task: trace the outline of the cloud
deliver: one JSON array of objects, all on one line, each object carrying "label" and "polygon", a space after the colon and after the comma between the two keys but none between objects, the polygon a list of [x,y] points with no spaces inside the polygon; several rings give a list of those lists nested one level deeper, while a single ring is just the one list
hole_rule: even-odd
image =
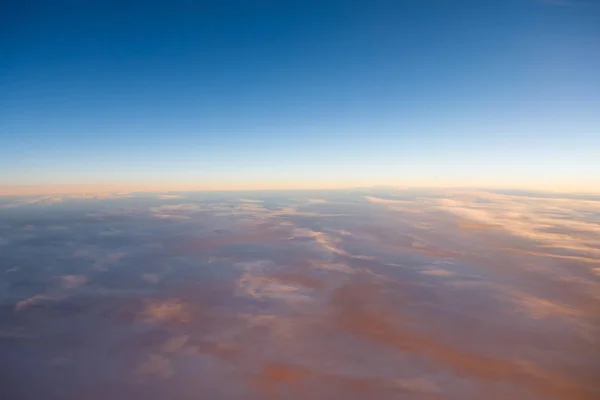
[{"label": "cloud", "polygon": [[166,353],[174,353],[179,351],[189,342],[190,336],[186,334],[178,336],[169,339],[163,346],[162,350]]},{"label": "cloud", "polygon": [[420,272],[422,273],[422,274],[434,276],[452,276],[456,275],[456,273],[445,269],[437,268],[428,268]]},{"label": "cloud", "polygon": [[429,360],[439,366],[444,366],[460,376],[467,376],[489,382],[509,382],[542,396],[577,399],[593,399],[593,392],[567,377],[540,370],[532,365],[525,365],[516,360],[509,360],[498,357],[493,357],[455,346],[444,341],[443,336],[437,337],[421,332],[413,331],[409,323],[384,309],[375,309],[369,306],[380,292],[376,287],[362,283],[345,285],[337,290],[332,298],[332,323],[340,330],[352,333],[366,340],[374,342],[403,354],[411,353]]},{"label": "cloud", "polygon": [[262,203],[263,201],[264,200],[252,199],[240,199],[239,201],[243,203]]},{"label": "cloud", "polygon": [[255,384],[260,391],[272,398],[280,397],[277,395],[279,386],[284,385],[291,387],[295,387],[295,391],[299,390],[298,384],[307,379],[315,375],[314,372],[306,368],[278,363],[269,363],[263,367],[259,375],[256,379]]},{"label": "cloud", "polygon": [[71,294],[71,290],[86,284],[88,282],[88,278],[84,275],[64,275],[57,278],[60,283],[58,287],[55,287],[46,293],[40,293],[20,301],[15,304],[15,311],[23,311],[28,308],[37,306],[50,301],[57,301],[66,299]]},{"label": "cloud", "polygon": [[104,250],[98,246],[87,246],[87,247],[78,249],[73,252],[72,257],[75,259],[85,259],[93,262],[93,267],[91,268],[95,271],[105,271],[116,265],[128,254],[122,251],[108,251]]},{"label": "cloud", "polygon": [[163,323],[177,322],[178,323],[186,323],[191,321],[191,312],[188,305],[178,299],[168,299],[170,300],[158,301],[148,301],[146,304],[145,309],[138,314],[139,317],[156,322]]},{"label": "cloud", "polygon": [[190,219],[197,214],[203,212],[211,211],[213,209],[209,206],[190,203],[184,203],[180,204],[171,204],[153,207],[149,208],[155,218],[163,219],[182,220]]},{"label": "cloud", "polygon": [[274,263],[269,260],[253,260],[255,261],[240,262],[234,263],[234,267],[238,268],[244,271],[256,273],[264,272],[274,267]]},{"label": "cloud", "polygon": [[192,346],[188,346],[187,349],[192,352],[210,356],[220,360],[232,363],[240,361],[243,354],[242,355],[242,350],[234,344],[216,342],[200,341],[202,342],[197,342]]},{"label": "cloud", "polygon": [[319,261],[313,263],[314,267],[318,269],[326,270],[327,271],[340,273],[347,274],[351,274],[356,272],[354,268],[342,263],[329,262],[325,261]]},{"label": "cloud", "polygon": [[[544,252],[549,256],[575,256],[585,258],[592,262],[600,262],[600,223],[589,221],[586,217],[586,213],[596,213],[600,211],[600,202],[595,202],[571,199],[542,199],[524,198],[520,196],[493,196],[489,195],[485,203],[474,202],[467,199],[439,199],[437,208],[447,211],[478,223],[499,227],[506,232],[522,238],[537,242],[544,247]],[[552,249],[564,250],[564,253],[555,253]]]},{"label": "cloud", "polygon": [[399,379],[395,382],[402,388],[412,392],[423,393],[441,393],[442,391],[437,384],[433,380],[422,377],[417,377],[413,378],[403,379]]},{"label": "cloud", "polygon": [[319,280],[302,273],[293,273],[285,272],[280,274],[268,275],[267,278],[269,279],[286,283],[296,285],[310,289],[320,290],[324,288],[324,284]]},{"label": "cloud", "polygon": [[[344,217],[328,218],[318,213],[304,213],[290,204],[306,204],[306,198],[264,203],[238,201],[195,204],[166,204],[154,198],[157,212],[146,206],[130,220],[103,220],[89,227],[77,220],[72,232],[91,244],[83,247],[67,239],[64,250],[54,241],[51,246],[14,247],[12,235],[6,268],[19,263],[24,271],[5,275],[10,298],[19,300],[14,309],[20,311],[61,299],[59,306],[14,316],[24,331],[5,333],[10,340],[20,340],[20,333],[31,332],[48,344],[49,353],[68,351],[73,342],[84,351],[71,362],[98,383],[126,368],[145,384],[133,390],[156,390],[158,394],[177,399],[193,392],[216,398],[307,398],[382,399],[401,398],[442,400],[487,397],[593,399],[597,385],[594,374],[598,308],[596,255],[582,251],[597,244],[598,204],[571,199],[545,199],[474,192],[455,192],[410,201],[355,197],[339,207],[349,211]],[[27,289],[21,282],[37,285],[55,284],[46,294],[18,297]],[[191,223],[163,223],[154,214],[188,216]],[[28,382],[36,380],[36,363],[25,363],[23,376]],[[132,252],[122,253],[121,237],[131,240]],[[92,265],[114,265],[118,262],[123,268],[98,269]],[[37,227],[28,233],[44,232],[43,224],[31,220]],[[128,389],[129,382],[118,381],[114,387]],[[29,275],[43,261],[48,268]],[[119,232],[107,239],[101,232]],[[38,355],[43,362],[48,358],[42,350]],[[133,314],[135,321],[118,319]],[[193,222],[200,211],[203,220]]]},{"label": "cloud", "polygon": [[341,399],[357,399],[374,398],[378,399],[397,398],[421,398],[419,394],[425,394],[429,400],[441,400],[445,397],[437,397],[438,390],[434,383],[428,381],[424,378],[402,379],[393,380],[361,375],[357,376],[326,372],[318,368],[312,368],[302,365],[280,362],[269,362],[264,365],[253,381],[254,385],[266,398],[283,398],[279,394],[291,392],[296,393],[303,398],[310,397],[316,393],[328,393],[324,398],[331,398],[331,393],[338,393]]},{"label": "cloud", "polygon": [[562,317],[568,318],[576,320],[582,316],[582,311],[576,309],[565,304],[538,297],[530,294],[508,289],[505,292],[506,298],[513,302],[517,309],[525,313],[535,319],[540,319]]},{"label": "cloud", "polygon": [[22,311],[28,308],[39,304],[48,301],[58,300],[64,296],[58,296],[50,294],[37,294],[33,296],[20,301],[15,304],[15,311]]},{"label": "cloud", "polygon": [[74,288],[80,286],[81,286],[87,283],[88,279],[85,275],[66,275],[60,277],[61,282],[64,288],[71,289],[69,288]]},{"label": "cloud", "polygon": [[173,375],[174,371],[169,359],[161,355],[157,354],[150,354],[145,361],[141,363],[136,367],[135,371],[139,378],[144,379],[156,378],[163,379],[167,379]]},{"label": "cloud", "polygon": [[156,284],[160,281],[160,277],[158,274],[150,273],[145,273],[142,275],[142,279],[147,282],[149,283]]},{"label": "cloud", "polygon": [[321,199],[315,198],[313,199],[308,199],[307,202],[311,204],[324,204],[329,203],[329,201],[325,199]]},{"label": "cloud", "polygon": [[[339,248],[339,244],[344,243],[341,238],[329,235],[323,232],[314,231],[306,228],[294,228],[292,235],[289,239],[304,238],[313,238],[315,243],[319,245],[320,249],[332,255],[338,255],[352,258],[368,260],[374,260],[376,257],[351,254],[345,250]],[[351,236],[345,231],[341,236]]]},{"label": "cloud", "polygon": [[189,203],[183,203],[181,204],[171,204],[158,206],[149,208],[151,211],[155,213],[181,212],[185,213],[188,212],[198,212],[203,211],[210,210],[210,207],[197,204]]},{"label": "cloud", "polygon": [[527,241],[524,245],[505,247],[503,251],[526,253],[540,257],[549,257],[574,260],[600,265],[600,219],[592,215],[600,215],[600,201],[572,198],[550,197],[545,198],[500,194],[489,192],[475,191],[473,192],[460,192],[441,198],[427,198],[412,202],[381,199],[373,197],[365,197],[368,201],[385,207],[389,210],[402,214],[406,220],[411,214],[418,213],[433,223],[430,228],[441,222],[448,223],[442,216],[434,214],[439,211],[446,212],[454,216],[452,223],[459,229],[465,231],[487,231],[507,234]]},{"label": "cloud", "polygon": [[285,283],[278,279],[271,277],[259,276],[255,276],[251,274],[244,274],[238,280],[236,284],[237,288],[236,294],[251,297],[257,299],[279,300],[291,304],[303,304],[312,302],[312,297],[302,291],[302,286],[298,286],[291,283]]},{"label": "cloud", "polygon": [[105,192],[107,193],[100,192],[88,193],[84,192],[80,193],[62,193],[39,195],[33,195],[36,193],[2,193],[2,188],[0,188],[0,196],[9,196],[8,199],[14,198],[14,200],[5,204],[0,205],[0,208],[15,208],[28,205],[43,206],[48,206],[63,203],[70,200],[97,199],[120,198],[133,197],[132,193],[126,192]]},{"label": "cloud", "polygon": [[156,213],[152,215],[155,216],[153,217],[160,219],[182,220],[186,220],[190,219],[190,217],[185,215],[173,214],[160,213]]},{"label": "cloud", "polygon": [[43,205],[57,203],[61,203],[65,200],[60,196],[43,196],[41,197],[31,198],[22,200],[20,203],[23,204],[38,204]]}]

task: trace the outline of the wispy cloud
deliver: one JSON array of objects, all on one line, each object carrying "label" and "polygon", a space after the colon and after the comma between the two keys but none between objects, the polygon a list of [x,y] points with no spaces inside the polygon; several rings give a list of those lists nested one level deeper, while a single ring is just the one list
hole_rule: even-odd
[{"label": "wispy cloud", "polygon": [[191,321],[191,313],[187,304],[178,299],[169,299],[171,300],[157,301],[150,301],[146,303],[145,309],[138,314],[139,317],[161,323],[174,322],[185,323]]},{"label": "wispy cloud", "polygon": [[50,294],[37,294],[23,300],[19,301],[15,304],[15,311],[22,311],[28,308],[39,304],[48,301],[58,300],[64,297],[64,295]]},{"label": "wispy cloud", "polygon": [[66,288],[73,288],[84,285],[88,280],[87,276],[83,275],[64,275],[66,276],[61,276],[60,278],[62,285]]}]

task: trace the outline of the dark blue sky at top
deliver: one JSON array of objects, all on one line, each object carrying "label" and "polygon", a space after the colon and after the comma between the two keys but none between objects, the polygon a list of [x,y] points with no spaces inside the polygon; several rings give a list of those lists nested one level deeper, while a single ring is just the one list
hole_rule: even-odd
[{"label": "dark blue sky at top", "polygon": [[232,151],[244,159],[243,149],[258,150],[268,159],[282,153],[291,158],[290,149],[332,149],[332,158],[373,144],[372,155],[391,146],[414,149],[415,156],[441,140],[460,148],[479,141],[482,147],[502,137],[537,135],[545,129],[559,138],[568,130],[588,141],[598,126],[593,110],[598,105],[600,6],[594,1],[476,0],[346,1],[56,1],[3,1],[1,12],[0,143],[1,169],[11,167],[27,180],[46,162],[55,165],[57,181],[86,154],[92,168],[102,168],[92,160],[112,160],[122,155],[118,149],[136,149],[130,157],[150,160],[166,149],[182,151],[181,157],[208,157],[205,144],[215,158]]}]

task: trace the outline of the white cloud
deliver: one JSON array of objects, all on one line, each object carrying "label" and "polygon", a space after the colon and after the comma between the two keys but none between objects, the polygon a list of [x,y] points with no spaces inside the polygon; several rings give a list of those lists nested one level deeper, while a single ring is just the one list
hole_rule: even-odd
[{"label": "white cloud", "polygon": [[46,301],[59,299],[60,297],[54,295],[46,294],[38,294],[33,296],[26,299],[20,301],[15,304],[15,311],[22,311],[30,307]]},{"label": "white cloud", "polygon": [[153,217],[160,219],[164,219],[181,220],[185,220],[190,219],[190,217],[185,215],[176,214],[156,213],[152,215],[154,216]]},{"label": "white cloud", "polygon": [[82,275],[65,275],[58,278],[60,279],[63,286],[63,287],[68,288],[74,288],[83,285],[87,283],[88,279],[86,276]]},{"label": "white cloud", "polygon": [[421,272],[422,274],[434,276],[452,276],[457,274],[454,272],[439,268],[429,268],[422,271]]},{"label": "white cloud", "polygon": [[178,299],[168,299],[170,300],[158,301],[148,301],[144,310],[138,314],[139,317],[161,323],[172,322],[176,322],[185,323],[191,321],[191,314],[189,310],[189,306]]},{"label": "white cloud", "polygon": [[306,303],[312,301],[311,297],[302,292],[304,288],[288,283],[283,283],[265,276],[257,276],[250,274],[244,274],[237,280],[236,287],[237,285],[236,295],[241,296],[246,296],[258,299],[280,300],[289,303]]},{"label": "white cloud", "polygon": [[308,199],[307,202],[311,204],[325,204],[330,202],[328,200],[315,198],[316,199]]}]

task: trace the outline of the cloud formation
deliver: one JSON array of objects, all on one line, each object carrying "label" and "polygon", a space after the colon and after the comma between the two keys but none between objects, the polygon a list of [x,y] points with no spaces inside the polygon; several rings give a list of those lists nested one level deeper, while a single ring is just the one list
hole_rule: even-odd
[{"label": "cloud formation", "polygon": [[0,210],[0,234],[9,243],[0,254],[3,270],[0,345],[3,372],[10,369],[19,398],[36,398],[28,382],[38,382],[48,393],[79,377],[64,399],[94,398],[106,381],[112,381],[110,399],[190,398],[201,393],[211,398],[252,399],[387,399],[394,398],[455,400],[468,398],[588,400],[598,398],[599,299],[600,202],[587,198],[514,194],[474,191],[422,192],[379,190],[338,194],[319,193],[319,202],[313,195],[249,197],[236,194],[219,201],[188,193],[182,198],[143,197],[85,200],[65,199],[51,207],[36,207],[23,214]]}]

